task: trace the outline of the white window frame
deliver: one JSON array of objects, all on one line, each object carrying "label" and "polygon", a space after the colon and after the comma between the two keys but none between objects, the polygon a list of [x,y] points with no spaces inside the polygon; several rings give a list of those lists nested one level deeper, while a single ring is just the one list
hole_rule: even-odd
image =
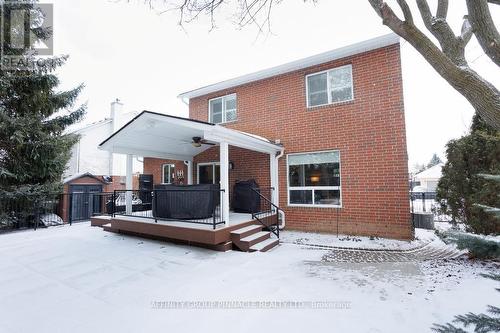
[{"label": "white window frame", "polygon": [[[167,164],[162,164],[162,184],[172,184],[172,168],[173,168],[175,172],[175,164],[171,163],[165,163]],[[169,168],[168,179],[169,177],[168,182],[165,182],[164,175],[165,177],[165,170],[164,172],[165,167],[167,167]]]},{"label": "white window frame", "polygon": [[[354,100],[354,82],[353,77],[352,64],[347,64],[349,65],[345,65],[318,72],[312,73],[305,76],[306,96],[306,105],[308,109],[310,109],[327,105],[331,105],[343,103],[350,102]],[[345,68],[346,67],[350,67],[351,71],[350,70],[351,76],[351,94],[352,98],[348,100],[340,101],[336,102],[332,102],[331,91],[331,84],[329,79],[329,75],[328,73],[337,69]],[[308,77],[317,75],[327,73],[327,88],[328,102],[324,104],[317,105],[311,106],[309,102],[309,96]]]},{"label": "white window frame", "polygon": [[[287,169],[286,167],[287,187],[287,205],[291,207],[326,208],[343,208],[342,189],[342,180],[341,155],[340,150],[327,150],[325,151],[313,151],[309,152],[293,153],[287,154],[286,163]],[[339,162],[340,184],[339,186],[302,186],[292,187],[290,186],[289,169],[289,157],[291,156],[312,154],[319,153],[328,153],[331,152],[337,152],[339,156]],[[338,190],[340,195],[339,194],[340,205],[320,204],[314,204],[314,190]],[[296,204],[290,203],[290,190],[312,190],[312,204]]]},{"label": "white window frame", "polygon": [[212,173],[213,171],[213,179],[215,182],[215,170],[216,170],[215,166],[218,165],[220,166],[220,162],[205,162],[201,163],[197,163],[197,180],[196,178],[197,184],[201,184],[199,183],[200,179],[200,166],[204,166],[211,165],[213,166]]},{"label": "white window frame", "polygon": [[[214,123],[212,117],[210,106],[212,101],[220,99],[221,101],[222,99],[222,121],[215,124],[224,124],[233,122],[237,121],[238,116],[237,93],[232,93],[234,94],[230,94],[214,98],[208,100],[208,119],[210,123]],[[236,102],[236,110],[235,108],[236,114],[236,119],[228,121],[226,119],[226,105],[225,100],[229,97],[233,97],[233,95]]]}]

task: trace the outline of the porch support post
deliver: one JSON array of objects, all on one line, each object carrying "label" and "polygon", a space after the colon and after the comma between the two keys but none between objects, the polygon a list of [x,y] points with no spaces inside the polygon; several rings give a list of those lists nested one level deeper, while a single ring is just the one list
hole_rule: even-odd
[{"label": "porch support post", "polygon": [[[133,163],[133,155],[127,153],[126,158],[126,190],[131,190],[133,189],[132,181]],[[126,214],[131,216],[132,212],[132,193],[131,191],[127,191],[126,194]]]},{"label": "porch support post", "polygon": [[187,161],[187,183],[188,185],[192,185],[193,183],[193,161]]},{"label": "porch support post", "polygon": [[270,179],[271,185],[274,189],[272,192],[271,200],[275,205],[279,206],[278,204],[279,200],[278,175],[278,160],[274,153],[270,153]]},{"label": "porch support post", "polygon": [[222,204],[222,211],[221,209],[222,218],[225,222],[226,226],[230,226],[229,215],[229,150],[229,146],[227,142],[223,141],[224,142],[220,142],[220,181],[221,189],[223,189],[221,202]]}]

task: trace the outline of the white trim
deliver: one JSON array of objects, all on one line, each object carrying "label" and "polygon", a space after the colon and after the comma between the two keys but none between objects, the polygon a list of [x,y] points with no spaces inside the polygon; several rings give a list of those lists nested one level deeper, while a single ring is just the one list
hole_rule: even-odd
[{"label": "white trim", "polygon": [[[225,124],[235,122],[237,121],[238,114],[238,110],[237,103],[238,102],[237,95],[236,93],[233,93],[221,96],[212,98],[208,100],[208,118],[209,122],[216,124]],[[221,98],[222,104],[222,121],[217,123],[214,122],[211,113],[210,106],[210,102],[216,100]],[[236,119],[228,121],[227,122],[226,115],[226,98],[234,96],[234,98],[236,102],[236,110],[235,108],[236,114]]]},{"label": "white trim", "polygon": [[200,168],[198,167],[203,166],[212,165],[214,166],[212,171],[213,173],[213,181],[215,181],[215,166],[218,165],[220,166],[220,162],[203,162],[201,163],[197,163],[197,184],[201,184],[199,183],[200,175]]},{"label": "white trim", "polygon": [[[286,159],[286,169],[287,191],[287,206],[292,207],[322,208],[343,208],[342,187],[342,178],[341,153],[339,149],[333,149],[331,150],[315,151],[292,153],[287,154]],[[320,153],[324,153],[326,152],[338,152],[339,156],[339,162],[340,184],[339,186],[304,186],[290,187],[289,178],[289,156],[298,155],[302,155]],[[339,195],[340,205],[314,204],[314,190],[339,190]],[[290,204],[290,190],[313,190],[312,204]]]},{"label": "white trim", "polygon": [[127,154],[126,157],[126,185],[125,189],[129,191],[126,191],[126,214],[129,215],[131,214],[133,210],[132,203],[132,193],[130,190],[134,189],[133,188],[133,180],[132,176],[133,170],[133,155],[131,154]]},{"label": "white trim", "polygon": [[229,143],[222,141],[224,142],[220,142],[220,188],[225,191],[221,192],[222,198],[221,202],[222,204],[222,208],[221,213],[222,217],[225,222],[226,226],[230,226],[229,213],[229,208],[230,203],[229,198]]},{"label": "white trim", "polygon": [[[307,109],[313,109],[319,107],[328,105],[332,105],[344,103],[348,103],[354,101],[355,97],[354,96],[354,85],[353,72],[353,68],[352,64],[349,64],[340,66],[321,71],[308,74],[305,76],[306,98],[306,105]],[[350,70],[351,78],[351,99],[341,101],[331,102],[331,84],[329,78],[329,73],[337,69],[345,68],[343,67],[350,67],[351,71]],[[311,76],[319,75],[320,74],[327,73],[327,95],[328,103],[311,106],[309,103],[308,79]]]},{"label": "white trim", "polygon": [[384,47],[395,44],[399,44],[400,37],[393,33],[381,36],[339,48],[309,57],[270,68],[231,79],[213,84],[183,93],[177,96],[183,99],[189,99],[201,96],[231,88],[252,82],[311,67],[328,62]]}]

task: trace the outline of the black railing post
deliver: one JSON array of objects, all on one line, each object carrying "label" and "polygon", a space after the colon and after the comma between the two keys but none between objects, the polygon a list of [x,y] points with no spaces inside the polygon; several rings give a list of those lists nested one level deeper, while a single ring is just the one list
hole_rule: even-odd
[{"label": "black railing post", "polygon": [[37,230],[38,226],[38,224],[40,216],[40,210],[39,206],[40,206],[38,197],[37,199],[35,199],[34,205],[35,213],[34,230]]},{"label": "black railing post", "polygon": [[116,190],[113,190],[112,200],[111,211],[112,209],[111,214],[114,219],[115,215],[116,207],[115,208],[116,196]]},{"label": "black railing post", "polygon": [[423,208],[423,212],[426,212],[425,197],[425,192],[422,192],[422,200]]},{"label": "black railing post", "polygon": [[276,226],[277,236],[279,239],[279,231],[280,233],[279,228],[279,212],[280,211],[276,210]]},{"label": "black railing post", "polygon": [[[216,211],[215,190],[212,190],[211,192],[211,196],[210,200],[213,204],[212,203],[213,209],[213,213],[212,211],[213,218],[212,216],[213,224],[213,228],[215,231],[216,227]],[[222,206],[223,203],[220,197],[221,196],[221,192],[218,192],[220,204],[219,202],[219,209],[221,215],[223,211]]]},{"label": "black railing post", "polygon": [[155,223],[157,223],[157,212],[156,214],[157,206],[157,190],[153,190],[152,193],[153,199],[152,210],[153,216],[155,220]]}]

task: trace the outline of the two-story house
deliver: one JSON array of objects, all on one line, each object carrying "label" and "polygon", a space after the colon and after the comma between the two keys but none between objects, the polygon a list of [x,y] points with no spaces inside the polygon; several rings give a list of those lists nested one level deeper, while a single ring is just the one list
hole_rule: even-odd
[{"label": "two-story house", "polygon": [[144,173],[153,175],[154,184],[219,184],[222,192],[221,214],[223,222],[227,225],[236,204],[235,184],[242,180],[254,179],[259,187],[280,210],[282,224],[286,223],[286,228],[298,230],[409,239],[413,238],[408,195],[408,175],[402,77],[399,40],[396,35],[390,34],[275,67],[196,89],[179,95],[189,106],[189,119],[144,112],[100,145],[101,149],[128,154],[130,160],[135,155],[144,156]]}]

